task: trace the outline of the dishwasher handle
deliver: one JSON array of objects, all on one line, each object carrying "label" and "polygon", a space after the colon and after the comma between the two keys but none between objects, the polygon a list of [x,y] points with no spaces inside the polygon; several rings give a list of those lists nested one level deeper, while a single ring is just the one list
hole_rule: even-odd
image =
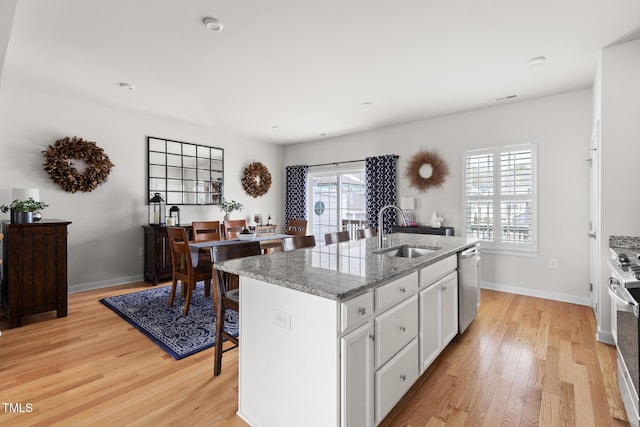
[{"label": "dishwasher handle", "polygon": [[478,255],[479,251],[477,246],[475,246],[465,250],[460,253],[461,258],[470,258]]}]

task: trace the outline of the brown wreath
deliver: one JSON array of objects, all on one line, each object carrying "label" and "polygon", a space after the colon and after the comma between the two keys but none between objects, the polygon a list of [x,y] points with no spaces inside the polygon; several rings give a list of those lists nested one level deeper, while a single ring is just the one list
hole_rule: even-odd
[{"label": "brown wreath", "polygon": [[[73,193],[79,191],[90,192],[106,181],[114,164],[110,160],[102,148],[98,147],[95,142],[84,140],[75,136],[71,138],[67,137],[57,140],[54,145],[50,145],[43,153],[45,158],[44,168],[49,174],[52,181],[60,185],[65,191]],[[72,159],[82,160],[88,164],[86,168],[82,174],[73,166]]]},{"label": "brown wreath", "polygon": [[[448,165],[440,156],[436,151],[428,151],[422,150],[415,154],[409,161],[407,166],[406,175],[409,181],[410,185],[420,191],[424,191],[431,187],[441,187],[449,173],[449,169]],[[429,164],[432,168],[432,175],[426,179],[420,175],[420,169],[424,164]]]},{"label": "brown wreath", "polygon": [[253,197],[256,198],[267,193],[270,188],[272,181],[271,175],[267,167],[260,162],[254,162],[245,168],[242,183],[243,187],[248,194]]}]

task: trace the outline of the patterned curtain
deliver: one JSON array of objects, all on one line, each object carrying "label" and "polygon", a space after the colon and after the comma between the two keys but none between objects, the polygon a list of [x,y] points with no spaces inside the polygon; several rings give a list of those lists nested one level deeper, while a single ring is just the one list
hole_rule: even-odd
[{"label": "patterned curtain", "polygon": [[306,195],[308,166],[306,165],[297,165],[295,166],[286,166],[285,209],[285,230],[290,219],[296,219],[307,220],[307,193]]},{"label": "patterned curtain", "polygon": [[[365,162],[366,190],[366,227],[377,227],[378,223],[378,216],[381,208],[390,204],[396,204],[396,155],[387,155],[375,157],[366,157]],[[390,209],[385,212],[383,220],[383,226],[385,233],[391,232],[392,226],[396,224],[396,209]]]}]

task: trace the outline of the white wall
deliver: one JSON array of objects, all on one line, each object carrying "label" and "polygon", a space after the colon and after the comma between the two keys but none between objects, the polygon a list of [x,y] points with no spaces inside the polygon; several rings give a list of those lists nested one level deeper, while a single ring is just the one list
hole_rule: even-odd
[{"label": "white wall", "polygon": [[[238,200],[246,206],[242,212],[233,212],[232,218],[252,218],[254,213],[271,214],[276,224],[282,216],[283,195],[280,184],[283,180],[282,146],[242,139],[216,130],[173,120],[95,104],[90,101],[71,97],[61,89],[52,89],[37,81],[28,81],[12,70],[4,69],[0,95],[0,204],[10,202],[10,189],[17,187],[39,187],[41,199],[50,205],[43,213],[44,217],[69,220],[68,261],[70,291],[140,280],[143,272],[143,259],[138,253],[143,244],[143,224],[147,223],[148,209],[146,203],[146,135],[220,147],[225,150],[225,198]],[[64,136],[76,136],[96,142],[109,156],[115,165],[107,182],[90,193],[67,193],[51,181],[42,167],[42,150]],[[264,196],[254,200],[242,189],[240,179],[244,169],[251,161],[261,161],[268,167],[273,177],[272,189]],[[189,223],[194,220],[222,220],[223,214],[217,207],[181,206],[181,223]]]},{"label": "white wall", "polygon": [[640,192],[637,191],[636,184],[640,179],[640,168],[638,164],[640,157],[640,40],[636,40],[602,49],[599,79],[596,86],[599,90],[594,110],[595,119],[600,121],[601,147],[601,206],[600,214],[601,232],[600,248],[602,256],[601,260],[600,313],[600,329],[606,333],[610,332],[610,301],[607,290],[609,270],[607,266],[609,235],[640,236]]},{"label": "white wall", "polygon": [[[444,225],[455,226],[457,236],[461,234],[461,167],[463,151],[470,149],[537,141],[539,161],[539,251],[535,257],[482,254],[482,278],[483,286],[589,305],[588,222],[588,170],[586,161],[592,116],[592,90],[583,90],[565,94],[498,106],[455,115],[409,123],[358,134],[325,140],[320,143],[303,143],[285,147],[285,165],[309,164],[361,159],[367,156],[398,153],[399,197],[409,195],[417,197],[417,222],[427,224],[433,210],[445,219]],[[410,188],[404,174],[408,159],[421,148],[438,150],[450,166],[450,175],[442,189],[420,193]],[[551,257],[557,260],[557,269],[548,268]]]}]

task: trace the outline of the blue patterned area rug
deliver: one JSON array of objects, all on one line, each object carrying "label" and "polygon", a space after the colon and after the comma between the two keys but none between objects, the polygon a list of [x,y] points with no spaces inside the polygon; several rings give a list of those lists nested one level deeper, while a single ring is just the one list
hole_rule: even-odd
[{"label": "blue patterned area rug", "polygon": [[[215,345],[215,314],[213,310],[211,297],[205,297],[202,282],[193,290],[191,305],[187,316],[183,316],[184,300],[180,295],[180,286],[178,287],[172,308],[168,307],[170,286],[155,287],[150,289],[133,293],[104,298],[99,301],[111,309],[139,330],[174,358],[178,360],[209,348]],[[225,314],[225,329],[236,337],[238,333],[238,316],[236,311],[228,310]]]}]

